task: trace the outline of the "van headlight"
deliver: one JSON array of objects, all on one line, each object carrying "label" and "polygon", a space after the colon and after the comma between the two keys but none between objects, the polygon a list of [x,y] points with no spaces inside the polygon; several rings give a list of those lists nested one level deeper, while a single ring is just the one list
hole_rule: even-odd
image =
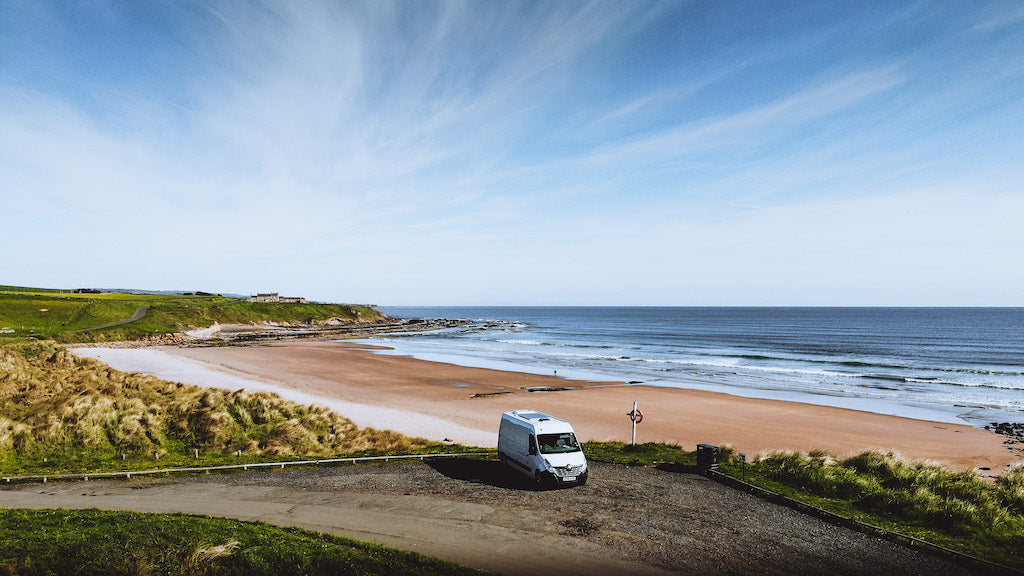
[{"label": "van headlight", "polygon": [[550,462],[545,458],[544,457],[545,469],[547,470],[551,470],[554,468],[553,467]]}]

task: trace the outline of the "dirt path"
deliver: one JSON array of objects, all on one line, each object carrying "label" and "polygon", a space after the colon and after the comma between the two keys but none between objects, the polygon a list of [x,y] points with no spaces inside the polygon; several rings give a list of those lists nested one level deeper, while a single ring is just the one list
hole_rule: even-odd
[{"label": "dirt path", "polygon": [[142,318],[148,311],[149,307],[140,307],[134,312],[132,316],[126,319],[98,326],[71,331],[67,333],[78,333],[102,329],[116,326],[129,323]]},{"label": "dirt path", "polygon": [[590,482],[584,487],[537,492],[513,477],[497,462],[454,459],[369,466],[276,471],[183,478],[55,483],[0,488],[0,506],[32,508],[93,508],[202,514],[296,526],[402,548],[507,575],[688,574],[870,575],[883,574],[972,574],[976,573],[892,543],[840,528],[727,488],[695,475],[594,463]]}]

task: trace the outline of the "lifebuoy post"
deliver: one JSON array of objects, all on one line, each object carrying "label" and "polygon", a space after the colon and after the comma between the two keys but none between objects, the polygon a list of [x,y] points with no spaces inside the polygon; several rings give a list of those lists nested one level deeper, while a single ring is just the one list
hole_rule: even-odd
[{"label": "lifebuoy post", "polygon": [[632,424],[632,445],[635,446],[636,440],[636,425],[642,421],[643,417],[643,413],[638,410],[636,400],[634,402],[633,410],[626,415],[630,417]]}]

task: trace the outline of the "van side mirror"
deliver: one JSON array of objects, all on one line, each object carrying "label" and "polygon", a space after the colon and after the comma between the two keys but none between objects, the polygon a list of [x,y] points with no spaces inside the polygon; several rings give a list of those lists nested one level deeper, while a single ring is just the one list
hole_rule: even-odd
[{"label": "van side mirror", "polygon": [[538,451],[535,437],[532,435],[530,435],[529,440],[529,446],[528,453],[531,455],[536,455]]}]

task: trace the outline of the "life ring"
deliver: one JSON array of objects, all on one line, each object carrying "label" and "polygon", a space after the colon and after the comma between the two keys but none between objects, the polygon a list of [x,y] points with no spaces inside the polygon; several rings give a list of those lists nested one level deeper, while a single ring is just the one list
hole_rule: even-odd
[{"label": "life ring", "polygon": [[642,422],[643,417],[643,413],[639,409],[635,409],[627,414],[630,418],[632,422],[637,423]]}]

